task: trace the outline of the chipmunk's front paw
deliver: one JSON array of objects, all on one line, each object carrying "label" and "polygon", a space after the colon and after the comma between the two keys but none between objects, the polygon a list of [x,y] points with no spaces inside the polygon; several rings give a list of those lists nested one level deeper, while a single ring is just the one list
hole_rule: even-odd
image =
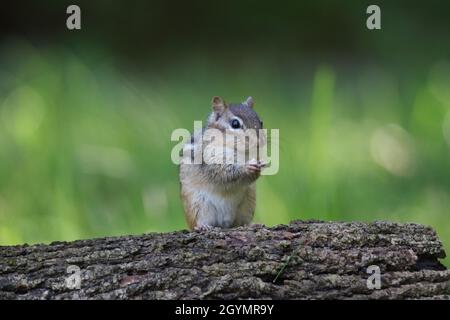
[{"label": "chipmunk's front paw", "polygon": [[258,164],[260,168],[261,169],[265,168],[267,165],[267,164],[264,160],[260,160],[259,159]]},{"label": "chipmunk's front paw", "polygon": [[197,224],[194,229],[196,231],[209,231],[213,229],[215,227],[205,224]]},{"label": "chipmunk's front paw", "polygon": [[262,168],[263,168],[267,165],[262,161],[258,161],[254,159],[253,159],[248,162],[247,162],[245,166],[248,173],[250,173],[250,174],[258,177],[260,175]]}]

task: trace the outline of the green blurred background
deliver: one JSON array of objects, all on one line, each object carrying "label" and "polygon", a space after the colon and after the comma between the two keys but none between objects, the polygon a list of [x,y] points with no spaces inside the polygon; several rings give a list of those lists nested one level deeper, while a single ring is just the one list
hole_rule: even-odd
[{"label": "green blurred background", "polygon": [[[258,201],[255,221],[269,225],[287,223],[293,219],[350,220],[368,221],[381,220],[423,223],[436,229],[448,251],[450,244],[450,3],[441,1],[376,1],[381,8],[382,30],[370,31],[365,27],[368,1],[229,1],[216,3],[204,1],[169,2],[165,1],[20,1],[2,5],[0,16],[0,245],[42,242],[182,229],[186,227],[179,198],[178,169],[170,162],[171,132],[180,127],[192,129],[194,120],[206,119],[212,95],[221,95],[228,101],[241,101],[251,94],[266,128],[280,128],[280,171],[276,176],[263,176],[258,183]],[[66,6],[78,3],[82,12],[82,31],[68,31],[65,26]]]}]

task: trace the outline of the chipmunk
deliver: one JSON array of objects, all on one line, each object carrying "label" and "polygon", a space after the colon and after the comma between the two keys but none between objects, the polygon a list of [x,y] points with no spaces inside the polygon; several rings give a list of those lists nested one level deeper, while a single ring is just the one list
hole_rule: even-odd
[{"label": "chipmunk", "polygon": [[[213,97],[212,102],[212,110],[203,129],[193,133],[190,143],[185,144],[183,148],[179,174],[181,189],[181,198],[183,203],[187,224],[191,230],[208,230],[214,227],[227,228],[249,224],[253,217],[256,204],[256,196],[255,183],[265,165],[264,161],[258,160],[258,155],[254,158],[247,160],[252,151],[258,151],[266,142],[264,132],[262,131],[263,123],[254,110],[254,101],[250,96],[245,102],[227,105],[221,97]],[[192,161],[197,156],[201,156],[199,164]],[[224,136],[224,140],[216,138],[218,133]],[[236,161],[240,156],[243,161]]]}]

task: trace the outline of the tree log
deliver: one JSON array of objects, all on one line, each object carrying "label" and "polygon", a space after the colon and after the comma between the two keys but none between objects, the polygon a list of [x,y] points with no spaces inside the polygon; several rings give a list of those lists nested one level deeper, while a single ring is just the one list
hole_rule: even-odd
[{"label": "tree log", "polygon": [[[388,222],[361,223],[355,222],[350,223],[309,221],[294,221],[287,225],[281,225],[269,228],[262,226],[243,227],[227,230],[214,229],[206,232],[179,231],[168,233],[154,233],[138,236],[127,236],[34,245],[6,246],[0,247],[0,299],[449,299],[450,293],[449,286],[450,272],[438,260],[446,256],[443,247],[436,234],[431,228],[416,224],[399,224]],[[381,273],[381,289],[370,288],[367,284],[370,275],[367,270],[370,265],[379,266]],[[71,275],[69,266],[79,270]]]}]

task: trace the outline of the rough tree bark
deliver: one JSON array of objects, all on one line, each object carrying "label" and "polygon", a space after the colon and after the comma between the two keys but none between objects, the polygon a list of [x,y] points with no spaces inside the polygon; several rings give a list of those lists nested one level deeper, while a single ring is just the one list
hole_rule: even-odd
[{"label": "rough tree bark", "polygon": [[[17,246],[0,247],[0,298],[5,299],[240,299],[254,298],[259,299],[384,299],[429,298],[448,299],[450,272],[438,261],[446,255],[436,233],[430,228],[415,224],[397,224],[388,222],[362,223],[328,223],[313,221],[305,222],[295,221],[290,224],[268,228],[259,226],[204,232],[191,232],[183,231],[161,234],[155,233],[138,236],[128,236],[68,242],[56,242],[49,245]],[[381,270],[381,289],[368,289],[367,284],[367,267],[376,264]],[[80,268],[81,287],[70,289],[67,285],[67,267],[74,264]]]}]

